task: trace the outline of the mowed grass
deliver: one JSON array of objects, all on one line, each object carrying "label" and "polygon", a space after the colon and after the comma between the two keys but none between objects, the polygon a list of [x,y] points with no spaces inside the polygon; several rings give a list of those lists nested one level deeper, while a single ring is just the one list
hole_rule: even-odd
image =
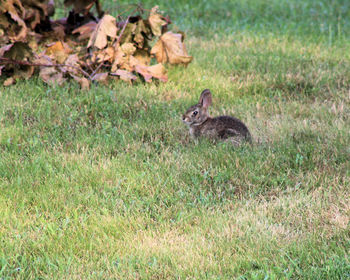
[{"label": "mowed grass", "polygon": [[[74,82],[61,86],[46,86],[39,80],[21,81],[12,87],[0,89],[0,279],[350,279],[350,104],[349,1],[276,1],[231,1],[174,1],[144,2],[148,8],[158,3],[188,35],[186,40],[189,52],[195,59],[187,68],[169,66],[169,82],[129,85],[125,83],[112,83],[108,86],[94,85],[90,91],[81,91]],[[206,140],[192,141],[180,117],[187,107],[197,102],[200,92],[209,87],[213,94],[212,115],[229,114],[242,119],[250,129],[254,139],[254,144],[234,148],[228,144]],[[107,7],[114,8],[114,2],[104,1]]]}]

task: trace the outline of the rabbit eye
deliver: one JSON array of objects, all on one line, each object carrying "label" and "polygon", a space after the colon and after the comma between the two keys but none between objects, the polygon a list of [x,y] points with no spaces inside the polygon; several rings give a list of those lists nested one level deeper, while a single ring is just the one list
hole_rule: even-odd
[{"label": "rabbit eye", "polygon": [[198,111],[194,111],[193,114],[193,116],[196,116],[198,113]]}]

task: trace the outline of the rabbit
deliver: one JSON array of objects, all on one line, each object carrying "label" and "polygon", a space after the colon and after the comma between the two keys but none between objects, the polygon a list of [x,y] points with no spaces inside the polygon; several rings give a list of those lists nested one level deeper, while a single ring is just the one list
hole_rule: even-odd
[{"label": "rabbit", "polygon": [[183,122],[189,126],[189,132],[191,136],[196,138],[201,136],[205,136],[216,139],[222,139],[225,141],[229,141],[236,145],[242,144],[242,140],[245,140],[251,143],[252,139],[251,135],[248,129],[244,123],[240,120],[234,117],[230,116],[220,116],[213,118],[210,117],[208,113],[208,108],[212,103],[212,95],[209,89],[205,89],[201,94],[198,104],[191,106],[182,117]]}]

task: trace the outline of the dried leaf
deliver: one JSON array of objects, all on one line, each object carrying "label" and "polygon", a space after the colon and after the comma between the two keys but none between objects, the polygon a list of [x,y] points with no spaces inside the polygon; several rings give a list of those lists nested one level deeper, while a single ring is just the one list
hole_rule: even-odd
[{"label": "dried leaf", "polygon": [[162,64],[157,64],[152,66],[148,66],[148,70],[152,75],[154,77],[158,79],[163,82],[167,82],[168,78],[167,76],[167,72],[165,68]]},{"label": "dried leaf", "polygon": [[115,18],[109,15],[104,15],[97,25],[91,36],[87,46],[88,48],[92,46],[102,49],[107,45],[107,36],[111,37],[114,39],[115,38],[117,33],[116,20]]},{"label": "dried leaf", "polygon": [[[187,65],[193,58],[188,55],[184,45],[182,34],[164,33],[170,21],[168,17],[164,17],[159,11],[157,6],[152,9],[148,18],[143,20],[140,15],[129,16],[127,25],[121,21],[117,23],[115,18],[106,14],[98,23],[90,11],[91,7],[95,4],[100,17],[101,8],[97,0],[80,0],[76,1],[66,0],[65,4],[74,6],[68,17],[53,21],[49,17],[54,13],[54,0],[0,0],[0,57],[11,59],[13,63],[0,65],[0,75],[11,75],[11,79],[6,80],[6,84],[11,84],[19,77],[31,77],[34,71],[34,67],[23,62],[43,64],[40,68],[39,75],[46,83],[61,83],[71,76],[85,89],[89,89],[91,80],[106,83],[112,76],[116,76],[123,80],[130,82],[138,78],[133,73],[138,73],[149,83],[153,78],[163,81],[167,80],[166,70],[161,63],[151,66],[151,56],[155,56],[158,62],[181,63]],[[154,35],[161,37],[151,50],[149,44]],[[86,53],[87,48],[78,41],[88,39],[88,53]],[[44,46],[42,42],[51,42],[55,40],[52,44]],[[71,32],[77,35],[67,37]],[[46,47],[41,54],[36,53]],[[95,73],[92,78],[89,76],[91,72]],[[120,36],[115,44],[118,35]],[[105,70],[105,73],[98,73]],[[55,64],[65,64],[60,66]]]},{"label": "dried leaf", "polygon": [[140,62],[135,58],[131,57],[131,63],[133,66],[136,72],[137,72],[143,76],[146,82],[151,82],[152,78],[153,77],[158,79],[164,82],[166,82],[168,78],[167,77],[166,70],[162,64],[159,64],[151,66],[146,66],[138,63]]},{"label": "dried leaf", "polygon": [[137,49],[133,56],[138,60],[140,64],[146,65],[146,66],[150,64],[151,60],[151,57],[148,51],[141,49]]},{"label": "dried leaf", "polygon": [[52,44],[51,43],[47,49],[46,48],[45,54],[55,59],[58,63],[62,63],[66,60],[68,56],[72,51],[70,47],[65,43],[63,43],[60,41],[59,41]]},{"label": "dried leaf", "polygon": [[4,86],[8,86],[14,84],[14,80],[15,81],[13,77],[10,77],[6,79],[3,84]]},{"label": "dried leaf", "polygon": [[164,20],[163,19],[164,17],[158,13],[158,6],[156,6],[152,8],[150,15],[148,19],[149,23],[151,27],[152,33],[156,36],[161,36],[162,32],[162,26],[168,25],[166,24],[168,23]]},{"label": "dried leaf", "polygon": [[115,54],[113,64],[112,62],[111,72],[115,72],[118,68],[121,68],[129,71],[133,71],[134,70],[132,66],[131,67],[130,62],[129,60],[130,56],[128,56],[124,53],[119,45],[115,46]]},{"label": "dried leaf", "polygon": [[148,71],[147,66],[146,66],[139,64],[137,65],[135,65],[135,71],[143,76],[144,80],[147,82],[151,82],[152,80],[152,74]]},{"label": "dried leaf", "polygon": [[137,79],[137,77],[135,75],[128,71],[119,69],[118,70],[112,73],[111,74],[111,75],[115,75],[119,76],[122,80],[130,82]]},{"label": "dried leaf", "polygon": [[9,13],[12,19],[19,25],[21,31],[17,31],[14,35],[9,36],[10,40],[14,42],[17,41],[25,41],[25,39],[27,35],[27,27],[23,19],[25,14],[25,10],[22,5],[20,0],[8,0],[4,1],[1,1],[0,9],[0,13]]},{"label": "dried leaf", "polygon": [[[120,40],[120,44],[129,43],[133,41],[133,36],[135,32],[137,26],[136,25],[136,24],[131,23],[127,23],[127,25],[125,27],[124,31]],[[122,26],[124,26],[123,24]]]},{"label": "dried leaf", "polygon": [[52,27],[53,31],[52,37],[58,39],[62,41],[64,40],[66,35],[65,30],[65,29],[64,25],[58,24],[56,24],[56,25]]},{"label": "dried leaf", "polygon": [[74,79],[74,80],[78,82],[83,90],[89,90],[90,88],[90,82],[87,78],[83,77],[80,77],[75,75],[71,75]]},{"label": "dried leaf", "polygon": [[121,45],[121,48],[123,52],[127,55],[133,55],[136,50],[136,49],[132,43],[125,43]]},{"label": "dried leaf", "polygon": [[9,51],[13,46],[13,44],[9,44],[7,45],[6,45],[0,48],[0,57],[3,57],[5,53]]},{"label": "dried leaf", "polygon": [[108,72],[104,72],[106,73],[99,73],[95,74],[92,78],[93,81],[96,81],[104,84],[108,84],[108,80],[109,76]]},{"label": "dried leaf", "polygon": [[95,51],[93,54],[92,59],[91,57],[92,62],[96,63],[100,63],[104,61],[108,61],[112,63],[114,59],[115,55],[115,51],[113,47],[109,47],[107,48],[99,51]]},{"label": "dried leaf", "polygon": [[30,47],[25,43],[21,42],[15,42],[15,43],[7,45],[3,46],[5,47],[0,48],[0,56],[1,56],[14,60],[22,61],[24,60],[28,60],[28,58],[32,57],[32,51]]},{"label": "dried leaf", "polygon": [[[60,68],[63,73],[67,73],[77,75],[81,74],[81,71],[78,70],[81,69],[81,68],[79,64],[79,59],[77,54],[72,54],[68,56],[65,62],[65,66],[60,67]],[[69,67],[70,66],[72,67]]]},{"label": "dried leaf", "polygon": [[13,77],[16,78],[23,78],[27,79],[31,77],[33,74],[35,69],[34,66],[28,65],[23,65],[19,66],[18,68],[18,66],[14,68],[14,72]]},{"label": "dried leaf", "polygon": [[156,57],[158,63],[166,63],[168,60],[167,55],[165,49],[165,48],[161,39],[159,39],[153,47],[150,53]]},{"label": "dried leaf", "polygon": [[60,71],[59,73],[55,67],[42,67],[40,71],[39,75],[44,81],[45,82],[49,84],[54,84],[56,83],[60,85],[65,81],[65,78],[63,78],[63,75]]},{"label": "dried leaf", "polygon": [[[192,61],[193,57],[188,55],[185,46],[183,42],[183,35],[179,33],[167,32],[160,37],[161,45],[158,41],[151,51],[151,53],[155,55],[159,63],[163,63],[167,61],[171,64],[182,64],[186,65]],[[167,60],[165,61],[164,53],[166,54]]]},{"label": "dried leaf", "polygon": [[96,29],[97,23],[93,21],[91,21],[73,30],[72,33],[73,34],[79,33],[78,40],[81,41],[90,38],[91,33]]},{"label": "dried leaf", "polygon": [[60,85],[61,84],[65,81],[62,72],[59,71],[53,66],[54,64],[52,60],[49,56],[45,55],[42,55],[33,61],[37,64],[42,64],[46,66],[40,66],[40,68],[39,77],[46,83],[50,84],[54,84],[56,83]]},{"label": "dried leaf", "polygon": [[135,30],[134,41],[137,45],[138,48],[143,48],[145,39],[145,36],[151,36],[150,31],[150,29],[146,27],[144,20],[140,19],[137,23],[136,29]]}]

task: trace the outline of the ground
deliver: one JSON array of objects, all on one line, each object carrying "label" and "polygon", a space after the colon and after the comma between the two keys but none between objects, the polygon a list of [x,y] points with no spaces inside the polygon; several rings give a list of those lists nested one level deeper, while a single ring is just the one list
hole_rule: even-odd
[{"label": "ground", "polygon": [[[346,1],[279,0],[183,1],[144,1],[144,6],[150,8],[156,4],[169,13],[175,24],[187,34],[186,43],[194,61],[187,67],[169,67],[169,82],[131,85],[124,83],[112,83],[108,86],[94,85],[88,93],[72,82],[61,87],[44,85],[39,79],[22,81],[8,88],[0,87],[0,279],[339,279],[350,279],[350,86],[350,3]],[[180,118],[186,109],[197,101],[200,93],[205,88],[211,89],[213,96],[212,116],[227,114],[236,116],[247,124],[254,138],[253,145],[234,147],[226,143],[191,140]],[[112,1],[104,1],[104,5],[116,14],[119,10]]]}]

